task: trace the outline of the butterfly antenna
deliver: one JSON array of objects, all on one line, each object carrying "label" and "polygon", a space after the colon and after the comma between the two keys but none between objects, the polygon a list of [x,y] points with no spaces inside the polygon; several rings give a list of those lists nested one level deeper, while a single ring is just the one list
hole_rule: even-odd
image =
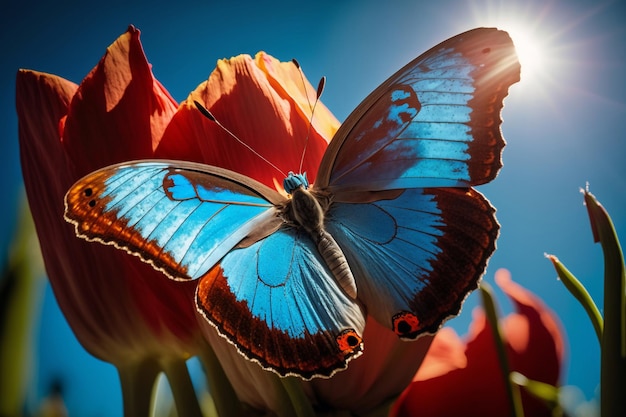
[{"label": "butterfly antenna", "polygon": [[309,96],[306,90],[306,84],[304,80],[304,77],[303,72],[299,63],[294,57],[291,62],[295,65],[299,72],[303,88],[304,88],[305,94],[309,107],[310,111],[313,112],[314,107],[311,103]]},{"label": "butterfly antenna", "polygon": [[325,77],[321,77],[317,90],[316,99],[311,108],[311,118],[309,122],[307,133],[306,135],[304,148],[301,157],[299,172],[302,172],[303,163],[309,141],[312,124],[315,111],[316,107],[318,103],[324,88],[326,79]]},{"label": "butterfly antenna", "polygon": [[301,159],[299,169],[299,173],[302,173],[303,163],[308,145],[315,109],[324,89],[326,78],[324,77],[321,78],[318,84],[315,102],[312,105],[307,91],[306,85],[301,67],[298,61],[294,58],[292,61],[299,71],[306,98],[311,112],[311,118],[309,122],[307,133],[305,139],[305,144],[301,155]]},{"label": "butterfly antenna", "polygon": [[194,104],[201,114],[216,124],[229,135],[239,143],[248,149],[254,154],[264,161],[273,168],[280,173],[284,177],[288,176],[279,168],[274,164],[236,136],[236,135],[219,122],[215,116],[198,101],[194,100]]}]

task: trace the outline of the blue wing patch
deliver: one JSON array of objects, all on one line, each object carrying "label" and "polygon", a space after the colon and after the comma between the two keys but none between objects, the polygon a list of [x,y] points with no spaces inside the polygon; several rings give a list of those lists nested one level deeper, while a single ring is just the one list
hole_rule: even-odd
[{"label": "blue wing patch", "polygon": [[77,234],[87,239],[114,245],[137,255],[174,279],[191,279],[200,277],[240,241],[255,229],[277,217],[275,208],[263,195],[234,181],[221,176],[222,171],[208,172],[198,171],[195,165],[179,163],[174,167],[173,163],[152,161],[123,164],[106,168],[91,174],[74,185],[66,197],[66,219],[75,224]]},{"label": "blue wing patch", "polygon": [[337,284],[308,235],[294,228],[285,227],[248,247],[233,250],[200,281],[197,291],[196,302],[199,311],[230,341],[247,357],[282,375],[296,375],[306,379],[318,376],[329,376],[338,370],[346,368],[348,360],[359,355],[362,349],[361,337],[365,324],[364,314],[359,304],[345,295]]}]

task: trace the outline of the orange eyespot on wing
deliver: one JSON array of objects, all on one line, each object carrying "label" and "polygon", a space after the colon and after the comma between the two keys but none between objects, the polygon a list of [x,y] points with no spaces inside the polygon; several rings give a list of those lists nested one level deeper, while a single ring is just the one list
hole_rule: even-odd
[{"label": "orange eyespot on wing", "polygon": [[343,352],[345,356],[349,356],[361,350],[362,348],[362,339],[357,332],[353,329],[346,329],[338,335],[336,339],[339,349]]},{"label": "orange eyespot on wing", "polygon": [[405,311],[397,314],[393,317],[392,322],[392,328],[395,333],[402,338],[406,338],[413,339],[412,335],[416,334],[420,328],[420,322],[416,315],[410,312]]}]

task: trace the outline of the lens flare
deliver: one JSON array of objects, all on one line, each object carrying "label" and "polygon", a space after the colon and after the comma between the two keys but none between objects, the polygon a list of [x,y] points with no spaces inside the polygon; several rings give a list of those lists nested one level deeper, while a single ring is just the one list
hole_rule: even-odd
[{"label": "lens flare", "polygon": [[537,38],[533,32],[523,28],[518,25],[508,25],[502,28],[508,31],[514,43],[521,66],[521,78],[522,82],[532,80],[532,78],[537,77],[542,68],[546,65],[545,49],[541,41]]}]

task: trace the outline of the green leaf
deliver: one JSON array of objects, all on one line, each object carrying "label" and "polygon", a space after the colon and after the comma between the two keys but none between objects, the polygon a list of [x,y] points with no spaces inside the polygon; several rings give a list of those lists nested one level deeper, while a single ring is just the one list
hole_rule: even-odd
[{"label": "green leaf", "polygon": [[529,379],[519,372],[513,371],[510,376],[512,382],[523,388],[532,395],[541,400],[543,400],[552,411],[553,416],[558,416],[562,415],[562,411],[559,400],[559,388],[543,382]]},{"label": "green leaf", "polygon": [[603,318],[598,308],[590,295],[586,289],[578,279],[560,262],[556,256],[546,254],[546,256],[553,264],[560,280],[570,292],[580,303],[584,308],[588,315],[593,325],[597,335],[599,343],[601,343],[604,323]]},{"label": "green leaf", "polygon": [[584,199],[589,215],[594,241],[601,243],[604,255],[605,272],[604,281],[604,329],[602,339],[601,366],[601,412],[603,416],[626,415],[626,401],[624,401],[623,388],[626,384],[626,280],[623,253],[611,219],[607,212],[591,193],[585,189]]}]

